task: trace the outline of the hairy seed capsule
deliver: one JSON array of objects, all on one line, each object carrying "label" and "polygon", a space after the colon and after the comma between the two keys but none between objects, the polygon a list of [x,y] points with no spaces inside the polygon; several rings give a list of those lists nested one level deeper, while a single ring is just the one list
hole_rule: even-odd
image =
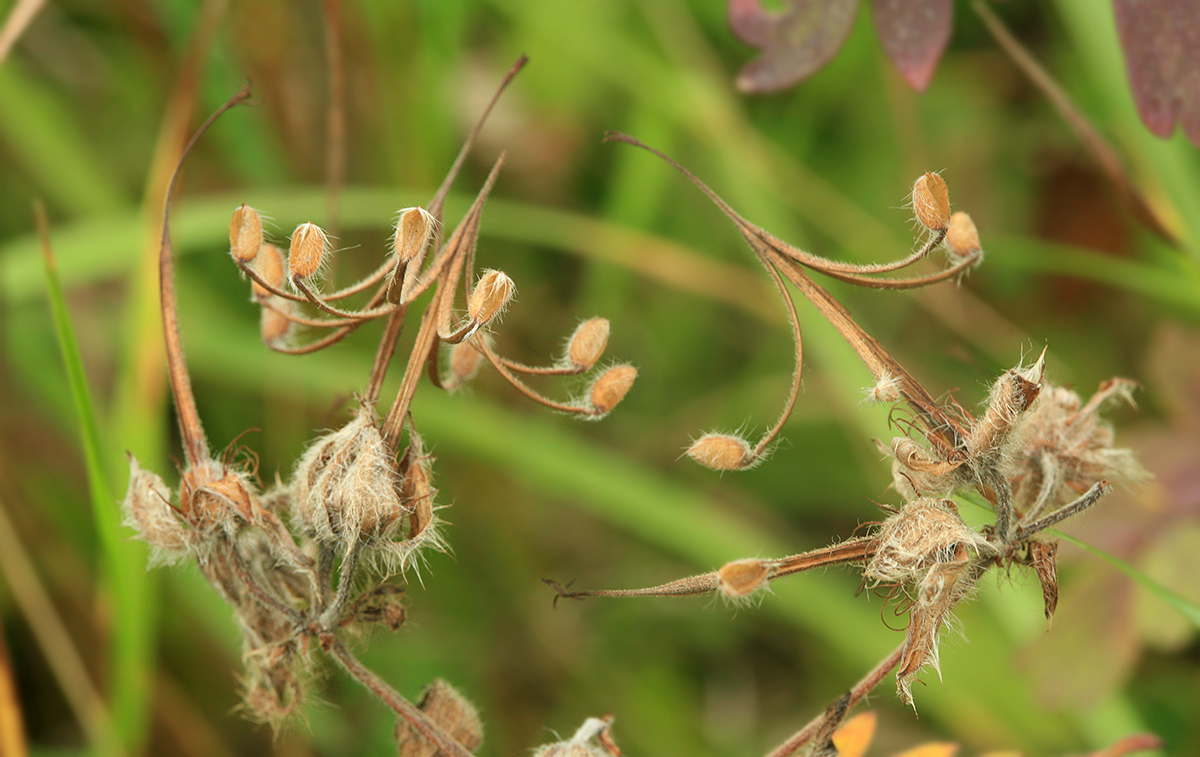
[{"label": "hairy seed capsule", "polygon": [[482,353],[475,347],[467,341],[451,345],[449,351],[449,375],[445,383],[451,388],[456,388],[472,380],[477,373],[482,359]]},{"label": "hairy seed capsule", "polygon": [[946,231],[946,248],[955,258],[969,258],[979,254],[982,249],[979,245],[979,232],[975,227],[975,223],[970,216],[960,210],[950,217],[950,226]]},{"label": "hairy seed capsule", "polygon": [[727,597],[734,599],[745,597],[766,586],[771,574],[771,566],[769,562],[754,558],[748,558],[729,562],[718,571],[719,591]]},{"label": "hairy seed capsule", "polygon": [[[469,753],[474,751],[483,743],[483,727],[475,706],[444,680],[437,679],[425,689],[418,704],[419,708],[448,735],[461,744]],[[396,738],[400,757],[435,757],[442,754],[428,739],[402,718],[396,726]]]},{"label": "hairy seed capsule", "polygon": [[501,271],[495,270],[486,270],[472,292],[468,305],[468,314],[472,321],[478,324],[486,324],[491,320],[506,306],[513,296],[515,289],[513,281]]},{"label": "hairy seed capsule", "polygon": [[263,242],[263,235],[261,217],[255,209],[247,205],[243,204],[234,211],[229,227],[230,237],[231,255],[238,261],[244,263],[255,259]]},{"label": "hairy seed capsule", "polygon": [[712,470],[739,470],[748,467],[753,461],[753,453],[748,442],[737,436],[715,433],[709,433],[696,440],[687,451],[687,455],[700,464]]},{"label": "hairy seed capsule", "polygon": [[[282,254],[274,244],[264,243],[252,265],[254,272],[266,282],[277,289],[282,287],[284,280],[284,266]],[[275,296],[256,281],[252,281],[251,285],[253,297],[260,302]]]},{"label": "hairy seed capsule", "polygon": [[621,402],[632,386],[637,376],[637,370],[633,366],[625,364],[612,367],[600,375],[593,383],[589,392],[590,404],[598,414],[606,414]]},{"label": "hairy seed capsule", "polygon": [[130,475],[128,491],[122,506],[126,524],[137,530],[141,538],[155,548],[155,560],[169,562],[184,554],[189,542],[190,533],[177,516],[175,508],[171,504],[172,493],[160,477],[141,468],[135,458],[129,455]]},{"label": "hairy seed capsule", "polygon": [[406,263],[418,258],[423,252],[435,228],[435,219],[428,211],[419,207],[412,207],[401,210],[394,231],[393,241],[394,249],[400,261]]},{"label": "hairy seed capsule", "polygon": [[329,240],[324,231],[310,221],[297,227],[292,235],[288,258],[288,267],[292,276],[301,279],[308,279],[318,272],[325,257],[329,250]]},{"label": "hairy seed capsule", "polygon": [[293,302],[277,297],[272,297],[270,301],[271,307],[263,305],[260,315],[260,335],[265,345],[271,348],[276,348],[284,345],[291,333],[293,322],[282,312],[291,310]]},{"label": "hairy seed capsule", "polygon": [[950,205],[947,184],[938,174],[930,172],[920,177],[913,185],[912,194],[912,203],[914,212],[919,222],[930,230],[938,231],[946,229],[950,218]]},{"label": "hairy seed capsule", "polygon": [[580,324],[570,338],[567,350],[567,359],[570,365],[577,370],[584,371],[591,369],[603,354],[606,348],[610,331],[610,324],[607,319],[598,317],[586,320]]}]

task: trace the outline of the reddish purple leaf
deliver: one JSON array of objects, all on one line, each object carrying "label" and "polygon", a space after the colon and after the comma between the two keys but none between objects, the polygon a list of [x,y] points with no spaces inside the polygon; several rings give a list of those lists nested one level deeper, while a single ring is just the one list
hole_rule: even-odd
[{"label": "reddish purple leaf", "polygon": [[945,49],[951,35],[953,11],[953,0],[873,0],[872,8],[874,24],[884,50],[908,83],[917,91],[924,91],[929,84],[938,61]]},{"label": "reddish purple leaf", "polygon": [[759,0],[729,0],[729,22],[732,30],[742,40],[763,51],[763,55],[743,68],[737,80],[738,88],[746,92],[768,92],[788,87],[806,78],[830,60],[843,45],[853,23],[858,0],[790,0],[780,12],[767,12]]},{"label": "reddish purple leaf", "polygon": [[1151,132],[1163,138],[1170,137],[1178,120],[1186,136],[1195,144],[1200,145],[1200,4],[1193,0],[1114,0],[1114,11],[1121,44],[1124,49],[1130,84],[1142,120]]}]

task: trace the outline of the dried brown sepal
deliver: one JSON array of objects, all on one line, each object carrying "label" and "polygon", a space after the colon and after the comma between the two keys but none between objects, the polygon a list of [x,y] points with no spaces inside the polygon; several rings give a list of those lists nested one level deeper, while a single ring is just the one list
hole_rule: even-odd
[{"label": "dried brown sepal", "polygon": [[718,590],[726,597],[732,599],[740,599],[748,597],[766,588],[774,571],[774,564],[770,561],[753,558],[746,558],[727,563],[717,571],[718,581]]},{"label": "dried brown sepal", "polygon": [[949,462],[937,458],[927,449],[908,437],[893,438],[890,448],[886,450],[893,459],[893,485],[906,498],[947,495],[968,481],[961,462]]},{"label": "dried brown sepal", "polygon": [[898,691],[903,701],[912,706],[911,685],[923,667],[932,667],[940,676],[938,635],[950,619],[952,609],[972,588],[970,555],[966,543],[959,542],[946,560],[940,560],[932,564],[916,585],[903,652],[897,672]]},{"label": "dried brown sepal", "polygon": [[330,250],[330,243],[327,235],[321,228],[310,222],[306,222],[296,228],[291,238],[287,263],[291,278],[306,280],[316,275],[320,270]]},{"label": "dried brown sepal", "polygon": [[970,258],[980,255],[982,251],[977,229],[971,217],[965,212],[959,211],[951,215],[945,238],[945,246],[950,255],[957,258]]},{"label": "dried brown sepal", "polygon": [[1059,545],[1057,541],[1045,542],[1032,540],[1027,543],[1027,553],[1025,561],[1034,571],[1038,578],[1042,589],[1044,604],[1044,611],[1048,626],[1052,624],[1053,616],[1057,606],[1059,596],[1057,570],[1057,551]]},{"label": "dried brown sepal", "polygon": [[425,451],[421,437],[412,430],[408,448],[401,462],[403,474],[400,487],[401,502],[410,511],[408,532],[403,540],[390,543],[387,550],[379,554],[379,559],[388,561],[382,568],[388,572],[401,571],[410,565],[421,549],[428,548],[441,551],[447,549],[441,534],[434,504],[437,491],[433,485],[432,470],[433,456]]},{"label": "dried brown sepal", "polygon": [[512,280],[500,270],[486,270],[472,291],[468,304],[468,315],[474,323],[480,325],[487,324],[501,312],[508,305],[515,291],[515,286]]},{"label": "dried brown sepal", "polygon": [[928,172],[917,179],[912,188],[912,204],[915,217],[923,226],[932,231],[941,231],[946,230],[950,220],[950,205],[947,185],[939,174]]},{"label": "dried brown sepal", "polygon": [[699,464],[713,470],[746,470],[754,465],[759,461],[749,443],[744,439],[735,435],[716,433],[709,433],[696,440],[685,453]]},{"label": "dried brown sepal", "polygon": [[612,367],[603,372],[592,384],[588,391],[588,400],[596,415],[601,416],[611,412],[624,398],[632,386],[637,376],[637,369],[630,365],[625,364]]},{"label": "dried brown sepal", "polygon": [[610,324],[608,319],[597,317],[583,321],[576,329],[569,339],[566,354],[566,361],[571,367],[580,372],[590,370],[597,362],[606,350],[610,332]]},{"label": "dried brown sepal", "polygon": [[230,224],[230,248],[231,254],[235,260],[241,263],[247,263],[254,260],[258,254],[263,243],[263,234],[261,217],[255,209],[244,204],[234,210]]},{"label": "dried brown sepal", "polygon": [[[423,691],[417,706],[422,711],[449,736],[472,753],[483,743],[483,727],[475,706],[444,680],[438,678]],[[395,734],[400,757],[440,757],[444,753],[407,721],[402,719],[397,722]]]},{"label": "dried brown sepal", "polygon": [[[270,243],[262,243],[258,255],[254,260],[252,265],[253,271],[267,283],[277,289],[281,289],[284,283],[285,273],[283,256],[278,247]],[[275,296],[255,280],[251,280],[252,293],[255,300],[261,302]]]}]

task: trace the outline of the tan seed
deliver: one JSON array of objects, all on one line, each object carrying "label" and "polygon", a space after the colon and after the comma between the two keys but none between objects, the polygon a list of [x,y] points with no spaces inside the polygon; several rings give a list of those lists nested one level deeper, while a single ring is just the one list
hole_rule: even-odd
[{"label": "tan seed", "polygon": [[920,177],[914,184],[912,191],[912,199],[913,209],[918,221],[928,229],[938,231],[946,229],[950,218],[950,205],[947,184],[938,174],[930,172]]},{"label": "tan seed", "polygon": [[599,414],[606,414],[621,402],[632,386],[637,376],[637,369],[630,365],[620,365],[610,368],[599,376],[592,385],[589,395],[591,405]]},{"label": "tan seed", "polygon": [[592,368],[603,354],[606,348],[610,331],[610,323],[606,318],[590,318],[579,325],[569,340],[567,352],[568,361],[575,369],[583,371]]}]

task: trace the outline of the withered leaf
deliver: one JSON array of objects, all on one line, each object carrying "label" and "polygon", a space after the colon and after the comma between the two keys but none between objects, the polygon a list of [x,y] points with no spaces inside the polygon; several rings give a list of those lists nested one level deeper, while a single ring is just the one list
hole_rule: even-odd
[{"label": "withered leaf", "polygon": [[1165,138],[1172,134],[1178,121],[1187,137],[1200,146],[1200,5],[1193,0],[1114,0],[1114,10],[1120,42],[1125,52],[1126,67],[1137,108],[1146,127],[1156,135]]},{"label": "withered leaf", "polygon": [[951,35],[953,12],[952,0],[872,0],[872,14],[875,27],[884,50],[911,87],[918,91],[924,91],[928,85],[938,62],[945,49]]},{"label": "withered leaf", "polygon": [[789,0],[781,11],[769,12],[763,7],[760,0],[729,0],[728,19],[732,31],[746,43],[761,50],[764,54],[743,68],[737,79],[737,87],[745,92],[761,93],[780,90],[801,81],[826,64],[843,45],[853,23],[859,0]]}]

